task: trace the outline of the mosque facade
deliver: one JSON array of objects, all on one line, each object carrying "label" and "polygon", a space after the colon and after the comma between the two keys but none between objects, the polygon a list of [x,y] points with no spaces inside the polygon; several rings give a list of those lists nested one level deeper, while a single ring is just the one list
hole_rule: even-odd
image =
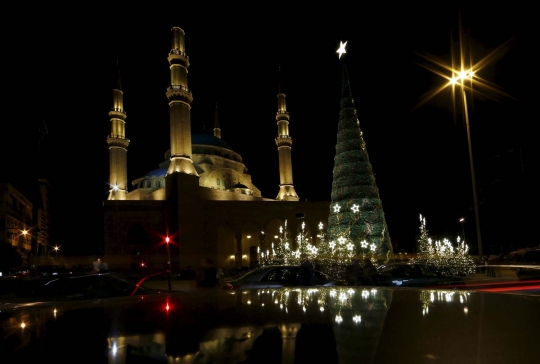
[{"label": "mosque facade", "polygon": [[188,83],[189,58],[185,48],[185,31],[178,27],[172,27],[172,47],[168,56],[171,83],[166,92],[169,101],[170,147],[164,154],[164,160],[148,173],[132,181],[127,178],[127,152],[130,142],[126,135],[126,115],[123,102],[123,92],[119,75],[113,91],[113,104],[109,114],[112,129],[107,138],[109,153],[109,194],[104,203],[104,257],[111,267],[137,269],[161,269],[170,263],[173,271],[198,266],[203,259],[211,259],[217,266],[226,268],[252,267],[257,265],[259,253],[270,251],[286,233],[294,240],[303,225],[309,239],[316,244],[320,222],[328,219],[330,202],[315,202],[301,201],[294,187],[291,153],[293,140],[289,134],[289,116],[286,106],[286,95],[278,91],[276,120],[278,132],[275,139],[279,161],[280,186],[275,198],[264,197],[254,183],[240,155],[222,138],[217,108],[215,112],[213,134],[192,134],[191,129],[191,103],[193,99]]}]

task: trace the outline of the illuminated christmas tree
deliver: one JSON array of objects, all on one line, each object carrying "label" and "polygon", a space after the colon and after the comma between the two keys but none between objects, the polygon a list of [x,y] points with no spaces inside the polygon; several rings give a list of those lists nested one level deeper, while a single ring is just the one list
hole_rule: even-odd
[{"label": "illuminated christmas tree", "polygon": [[371,259],[374,263],[381,262],[387,262],[393,258],[393,251],[378,189],[372,167],[369,158],[353,99],[346,66],[343,66],[342,77],[342,91],[340,116],[338,126],[336,153],[334,160],[333,177],[330,212],[328,220],[327,243],[326,251],[330,251],[337,264],[343,267],[349,263],[352,256],[360,255],[364,258]]}]

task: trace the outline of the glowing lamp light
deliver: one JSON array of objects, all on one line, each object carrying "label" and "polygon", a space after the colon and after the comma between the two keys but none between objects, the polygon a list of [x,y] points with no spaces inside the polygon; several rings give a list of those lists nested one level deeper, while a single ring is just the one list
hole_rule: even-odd
[{"label": "glowing lamp light", "polygon": [[171,239],[167,236],[165,239],[166,243],[169,244],[170,240]]}]

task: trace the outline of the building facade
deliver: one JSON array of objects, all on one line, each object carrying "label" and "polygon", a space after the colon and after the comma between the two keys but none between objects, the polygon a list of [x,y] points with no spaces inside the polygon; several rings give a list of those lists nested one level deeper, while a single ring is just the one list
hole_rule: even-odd
[{"label": "building facade", "polygon": [[127,150],[130,142],[126,136],[126,114],[123,103],[123,92],[119,76],[113,92],[113,105],[110,112],[111,132],[107,139],[109,150],[109,195],[104,204],[104,257],[111,266],[126,268],[146,267],[161,268],[170,260],[174,270],[198,266],[203,259],[212,259],[217,266],[230,268],[256,265],[258,251],[268,251],[278,240],[284,228],[293,241],[304,225],[307,236],[315,242],[319,225],[328,218],[330,202],[313,202],[301,201],[293,185],[292,150],[292,139],[289,133],[289,116],[286,106],[285,94],[279,90],[276,116],[278,131],[276,142],[279,159],[280,187],[276,198],[262,197],[241,157],[222,137],[216,106],[213,134],[191,134],[191,103],[193,99],[188,83],[189,58],[185,48],[185,33],[181,28],[172,27],[172,47],[168,56],[171,83],[166,92],[169,101],[170,147],[164,154],[164,159],[150,172],[131,181],[131,187],[127,178]]},{"label": "building facade", "polygon": [[32,236],[34,224],[33,217],[33,205],[27,197],[26,197],[11,184],[3,182],[0,186],[0,241],[11,245],[18,250],[21,255],[26,256],[32,254]]}]

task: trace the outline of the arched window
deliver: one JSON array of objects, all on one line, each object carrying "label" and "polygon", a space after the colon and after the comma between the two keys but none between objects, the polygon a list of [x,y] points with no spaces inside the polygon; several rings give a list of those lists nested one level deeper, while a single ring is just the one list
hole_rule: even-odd
[{"label": "arched window", "polygon": [[217,178],[217,183],[218,187],[220,184],[220,180],[221,179]]}]

